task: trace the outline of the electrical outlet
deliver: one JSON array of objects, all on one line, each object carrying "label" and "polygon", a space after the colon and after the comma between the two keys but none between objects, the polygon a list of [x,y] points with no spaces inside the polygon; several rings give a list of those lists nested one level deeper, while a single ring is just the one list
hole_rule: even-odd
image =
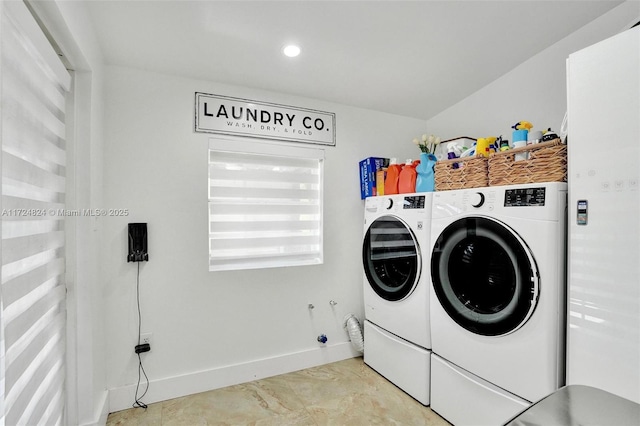
[{"label": "electrical outlet", "polygon": [[149,344],[151,347],[152,342],[152,338],[153,334],[151,333],[142,333],[140,336],[140,344]]}]

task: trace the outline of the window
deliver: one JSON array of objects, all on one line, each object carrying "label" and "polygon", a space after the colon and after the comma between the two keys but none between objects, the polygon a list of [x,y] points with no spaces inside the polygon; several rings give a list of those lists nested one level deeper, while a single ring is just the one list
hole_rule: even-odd
[{"label": "window", "polygon": [[324,150],[237,139],[216,139],[210,139],[209,148],[209,271],[265,268],[319,264],[323,263],[322,207]]}]

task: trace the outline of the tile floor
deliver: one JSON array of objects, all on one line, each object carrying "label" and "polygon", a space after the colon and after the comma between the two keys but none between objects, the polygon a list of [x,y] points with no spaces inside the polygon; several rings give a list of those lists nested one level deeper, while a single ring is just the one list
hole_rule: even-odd
[{"label": "tile floor", "polygon": [[287,425],[415,425],[444,426],[449,424],[430,409],[422,405],[366,365],[360,357],[260,380],[152,404],[146,409],[131,409],[109,414],[107,426],[163,425],[180,426],[213,425],[254,425],[259,426],[272,425],[282,426]]}]

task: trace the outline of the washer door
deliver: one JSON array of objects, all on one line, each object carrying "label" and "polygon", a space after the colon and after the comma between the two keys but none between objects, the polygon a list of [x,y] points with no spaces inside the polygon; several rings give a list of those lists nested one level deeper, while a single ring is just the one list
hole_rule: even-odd
[{"label": "washer door", "polygon": [[373,290],[382,298],[389,301],[396,301],[404,299],[412,293],[420,277],[421,269],[420,249],[414,234],[406,223],[396,216],[382,216],[374,221],[366,232],[363,244],[363,264],[366,277]]},{"label": "washer door", "polygon": [[526,245],[518,235],[504,224],[494,219],[482,217],[469,217],[458,220],[447,227],[437,239],[432,253],[431,266],[433,286],[438,299],[443,308],[454,321],[467,330],[480,335],[493,336],[502,335],[515,331],[527,321],[533,312],[537,303],[539,291],[539,275],[535,262]]}]

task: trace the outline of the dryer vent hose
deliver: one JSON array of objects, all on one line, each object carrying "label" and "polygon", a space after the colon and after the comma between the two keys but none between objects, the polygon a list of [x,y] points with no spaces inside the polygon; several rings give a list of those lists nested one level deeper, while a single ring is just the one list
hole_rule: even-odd
[{"label": "dryer vent hose", "polygon": [[344,319],[345,322],[344,326],[347,331],[353,346],[357,351],[362,353],[364,350],[364,340],[362,331],[359,320],[357,318],[354,314],[349,314]]}]

